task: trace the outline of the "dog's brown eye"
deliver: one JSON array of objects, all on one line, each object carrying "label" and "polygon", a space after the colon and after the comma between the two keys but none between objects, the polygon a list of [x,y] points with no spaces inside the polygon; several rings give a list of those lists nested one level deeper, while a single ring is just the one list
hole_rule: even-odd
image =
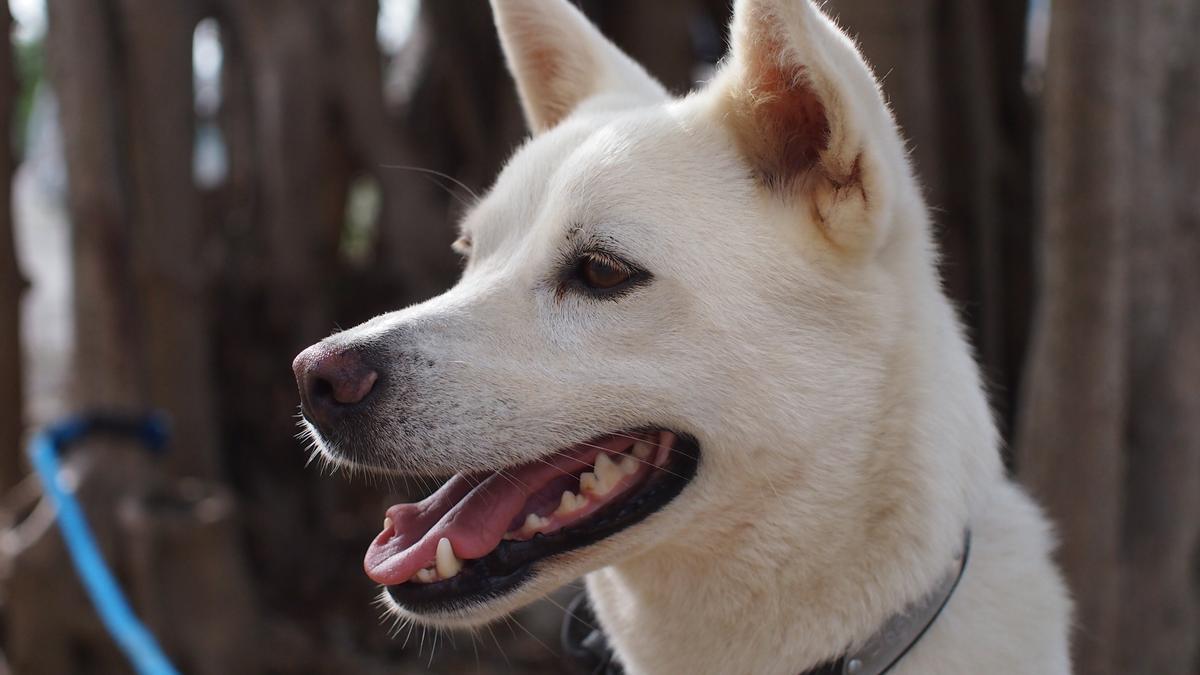
[{"label": "dog's brown eye", "polygon": [[608,290],[616,287],[630,280],[631,273],[615,264],[596,256],[586,256],[580,260],[580,276],[584,283],[590,288],[598,290]]}]

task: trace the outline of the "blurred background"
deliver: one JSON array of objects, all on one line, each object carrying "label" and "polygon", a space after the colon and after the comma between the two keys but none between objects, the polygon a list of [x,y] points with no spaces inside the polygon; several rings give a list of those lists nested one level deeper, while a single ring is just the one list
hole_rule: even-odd
[{"label": "blurred background", "polygon": [[[459,266],[448,246],[470,190],[483,191],[525,131],[484,0],[9,0],[0,6],[0,57],[0,671],[33,674],[129,672],[79,585],[22,449],[31,432],[72,411],[162,409],[173,418],[173,447],[159,459],[118,442],[92,443],[71,456],[69,469],[104,551],[141,615],[185,673],[561,673],[556,632],[569,591],[479,634],[398,633],[372,603],[377,590],[361,572],[361,557],[396,489],[366,481],[322,475],[295,439],[298,401],[289,362],[300,349],[336,329],[434,295],[454,282]],[[946,286],[960,308],[987,376],[1011,468],[1051,512],[1061,532],[1060,558],[1078,602],[1077,673],[1200,674],[1200,42],[1200,0],[831,0],[825,5],[860,42],[903,126],[937,223]],[[580,3],[604,31],[677,93],[706,80],[723,52],[730,0],[584,0]]]}]

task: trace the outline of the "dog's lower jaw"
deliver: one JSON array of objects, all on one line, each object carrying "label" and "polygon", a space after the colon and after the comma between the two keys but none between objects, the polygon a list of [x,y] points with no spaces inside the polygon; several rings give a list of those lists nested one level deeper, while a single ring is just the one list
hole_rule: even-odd
[{"label": "dog's lower jaw", "polygon": [[[846,649],[869,638],[888,617],[932,588],[954,562],[951,549],[915,551],[911,532],[897,532],[895,537],[876,537],[833,563],[805,564],[797,562],[822,556],[795,550],[779,559],[760,560],[748,571],[745,560],[723,556],[698,557],[694,551],[661,549],[588,575],[587,585],[596,613],[628,675],[671,673],[752,673],[792,675],[844,654]],[[892,675],[1033,672],[1066,675],[1070,672],[1066,634],[1071,606],[1050,560],[1051,539],[1039,511],[1022,491],[1001,478],[971,508],[972,558],[963,580],[940,618],[893,671]],[[962,531],[946,533],[960,538]]]}]

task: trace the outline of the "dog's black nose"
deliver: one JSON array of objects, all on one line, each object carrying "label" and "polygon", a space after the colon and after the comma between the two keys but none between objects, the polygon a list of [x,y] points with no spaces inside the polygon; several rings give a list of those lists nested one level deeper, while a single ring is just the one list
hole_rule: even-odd
[{"label": "dog's black nose", "polygon": [[379,373],[364,362],[361,354],[353,350],[336,350],[322,344],[317,344],[301,352],[292,363],[300,393],[303,412],[307,418],[319,427],[326,427],[337,421],[340,416],[363,403],[373,390],[379,378]]}]

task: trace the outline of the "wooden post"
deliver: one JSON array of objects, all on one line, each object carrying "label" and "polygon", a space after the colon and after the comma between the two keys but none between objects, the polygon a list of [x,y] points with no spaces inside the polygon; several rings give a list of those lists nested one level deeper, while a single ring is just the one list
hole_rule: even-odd
[{"label": "wooden post", "polygon": [[15,255],[12,191],[15,156],[11,141],[14,136],[13,122],[18,89],[14,71],[12,43],[10,39],[12,24],[8,9],[0,6],[0,123],[0,492],[14,485],[21,476],[22,404],[22,391],[19,309],[23,283]]},{"label": "wooden post", "polygon": [[[236,532],[228,526],[197,531],[186,556],[137,556],[138,542],[153,541],[155,529],[116,521],[117,505],[168,492],[185,476],[210,484],[220,477],[203,231],[192,173],[192,32],[199,15],[191,4],[135,0],[49,0],[48,52],[51,76],[60,105],[60,122],[70,190],[68,206],[72,224],[76,343],[71,402],[75,409],[165,410],[175,422],[171,453],[155,462],[136,444],[106,441],[78,449],[69,462],[79,477],[79,497],[110,566],[134,588],[154,587],[162,578],[197,582],[173,585],[170,597],[188,612],[181,625],[176,616],[155,615],[147,627],[169,637],[168,647],[185,672],[254,672],[260,650],[255,607]],[[97,623],[55,530],[49,530],[16,559],[10,586],[10,607],[19,620],[7,623],[13,667],[21,673],[118,672],[127,667]],[[213,592],[215,575],[230,593]]]},{"label": "wooden post", "polygon": [[1026,376],[1018,438],[1018,464],[1021,476],[1058,525],[1061,539],[1059,559],[1067,575],[1076,604],[1075,670],[1083,674],[1116,675],[1116,649],[1126,637],[1119,633],[1124,482],[1126,474],[1126,424],[1129,407],[1129,245],[1135,205],[1131,185],[1132,144],[1129,5],[1115,0],[1054,0],[1046,76],[1044,228],[1040,243],[1042,288]]}]

